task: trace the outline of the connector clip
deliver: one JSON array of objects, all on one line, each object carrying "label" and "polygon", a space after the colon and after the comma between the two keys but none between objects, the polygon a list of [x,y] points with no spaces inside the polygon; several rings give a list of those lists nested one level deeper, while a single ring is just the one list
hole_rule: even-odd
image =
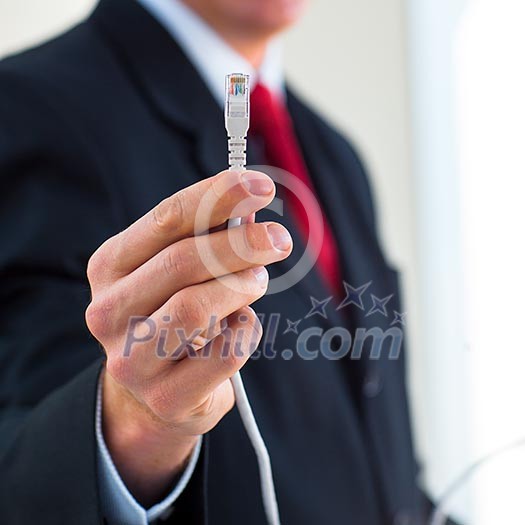
[{"label": "connector clip", "polygon": [[228,143],[229,149],[229,160],[230,168],[235,169],[244,169],[246,162],[246,138],[249,127],[249,102],[250,96],[249,75],[235,73],[226,76],[225,95],[225,124],[229,139]]}]

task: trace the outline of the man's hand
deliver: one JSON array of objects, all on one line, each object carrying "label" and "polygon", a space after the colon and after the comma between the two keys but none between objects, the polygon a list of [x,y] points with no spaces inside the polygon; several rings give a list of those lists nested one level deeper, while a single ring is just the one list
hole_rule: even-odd
[{"label": "man's hand", "polygon": [[[273,223],[248,223],[231,230],[222,228],[227,220],[235,216],[249,217],[270,203],[275,193],[274,183],[265,174],[254,172],[235,173],[227,171],[185,189],[165,200],[123,232],[109,239],[98,249],[89,261],[88,276],[92,291],[92,301],[86,312],[87,326],[103,346],[107,355],[103,386],[103,424],[105,440],[121,476],[132,493],[144,506],[153,503],[165,493],[189,458],[199,436],[211,430],[233,406],[234,396],[229,379],[244,365],[260,340],[262,333],[261,325],[249,305],[266,293],[269,275],[263,266],[286,258],[292,250],[292,240],[283,226]],[[135,344],[129,348],[130,330]],[[202,209],[207,212],[205,218],[200,217]]]}]

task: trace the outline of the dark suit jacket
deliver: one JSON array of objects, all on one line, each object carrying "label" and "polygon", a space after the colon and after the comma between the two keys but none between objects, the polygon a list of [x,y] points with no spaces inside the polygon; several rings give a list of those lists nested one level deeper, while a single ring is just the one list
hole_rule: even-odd
[{"label": "dark suit jacket", "polygon": [[[0,522],[11,525],[94,524],[102,522],[97,485],[94,409],[96,386],[103,353],[84,325],[84,311],[90,299],[85,270],[88,257],[105,239],[121,230],[169,194],[227,167],[227,151],[222,112],[189,61],[161,26],[132,0],[103,0],[91,17],[58,39],[0,62]],[[300,329],[318,324],[324,331],[334,326],[390,328],[394,310],[400,311],[397,274],[387,265],[377,239],[375,218],[366,173],[352,146],[289,90],[286,99],[311,175],[338,242],[344,279],[355,287],[370,282],[363,311],[354,304],[338,312],[335,298],[327,306],[327,316],[307,315],[314,299],[329,297],[316,270],[288,291],[263,298],[257,305],[268,334],[275,331],[277,359],[253,359],[243,371],[250,396],[272,457],[284,525],[313,524],[421,524],[426,502],[418,487],[405,388],[405,359],[389,360],[385,351],[380,359],[342,360],[280,358],[281,350],[294,348],[297,336],[286,328],[286,320],[302,319]],[[235,409],[208,435],[195,477],[175,506],[171,523],[264,524],[256,461]],[[380,298],[393,294],[386,317],[378,313],[365,316],[371,305],[371,293]],[[295,257],[270,269],[273,276],[287,270],[303,249],[296,235]]]}]

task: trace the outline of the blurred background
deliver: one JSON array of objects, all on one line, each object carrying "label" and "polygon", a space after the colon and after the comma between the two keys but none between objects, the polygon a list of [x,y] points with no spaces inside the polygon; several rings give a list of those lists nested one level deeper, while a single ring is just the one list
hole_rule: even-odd
[{"label": "blurred background", "polygon": [[[402,272],[408,323],[409,386],[416,442],[423,469],[423,483],[435,498],[440,498],[464,470],[484,456],[525,438],[525,362],[523,300],[525,296],[525,252],[522,229],[525,225],[525,60],[525,3],[521,0],[313,0],[303,22],[285,37],[285,58],[289,81],[354,141],[369,166],[379,214],[382,240],[391,263]],[[525,523],[520,495],[525,485],[525,460],[519,450],[494,457],[459,484],[449,502],[458,516],[470,524]],[[55,35],[84,17],[93,8],[94,0],[0,0],[0,57]]]}]

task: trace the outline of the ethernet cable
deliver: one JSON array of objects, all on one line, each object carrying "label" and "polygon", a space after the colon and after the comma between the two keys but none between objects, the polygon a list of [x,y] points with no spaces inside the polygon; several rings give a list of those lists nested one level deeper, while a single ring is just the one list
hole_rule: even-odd
[{"label": "ethernet cable", "polygon": [[[225,99],[225,124],[228,136],[229,162],[231,170],[244,171],[246,164],[246,139],[249,126],[249,96],[250,92],[249,81],[249,75],[241,74],[231,74],[226,76]],[[280,525],[279,513],[269,454],[253,413],[240,373],[238,371],[231,379],[238,410],[245,429],[255,451],[258,462],[263,503],[267,519],[269,525]],[[241,218],[232,218],[228,223],[228,227],[238,227],[241,223]]]}]

